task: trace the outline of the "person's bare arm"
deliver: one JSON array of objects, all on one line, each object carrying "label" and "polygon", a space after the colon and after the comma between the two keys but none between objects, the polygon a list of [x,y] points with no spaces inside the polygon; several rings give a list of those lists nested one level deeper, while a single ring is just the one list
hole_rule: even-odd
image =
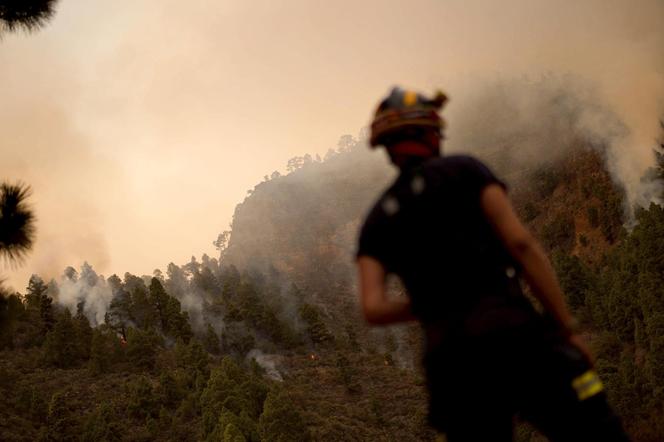
[{"label": "person's bare arm", "polygon": [[565,303],[563,295],[554,271],[542,248],[529,231],[523,225],[517,216],[507,195],[502,187],[496,184],[491,184],[484,189],[481,195],[481,203],[484,213],[492,227],[512,256],[522,266],[524,275],[534,294],[544,307],[568,334],[573,334],[574,323]]},{"label": "person's bare arm", "polygon": [[357,261],[359,274],[361,305],[364,316],[367,322],[374,325],[384,325],[399,322],[407,321],[415,319],[411,311],[411,306],[409,298],[404,297],[400,298],[388,298],[385,285],[386,273],[381,263],[375,259],[368,256],[360,256]]}]

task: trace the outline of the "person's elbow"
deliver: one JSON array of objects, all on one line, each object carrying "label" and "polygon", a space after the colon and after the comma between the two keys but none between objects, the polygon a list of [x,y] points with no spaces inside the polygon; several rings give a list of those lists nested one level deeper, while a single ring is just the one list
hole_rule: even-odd
[{"label": "person's elbow", "polygon": [[367,323],[374,325],[380,324],[384,322],[384,315],[386,298],[385,289],[385,272],[381,262],[371,257],[363,256],[358,259],[359,275],[360,302],[363,315]]},{"label": "person's elbow", "polygon": [[376,300],[376,295],[372,295],[364,292],[363,296],[362,309],[362,313],[365,321],[370,325],[378,325],[382,324],[382,317],[381,313],[380,304]]},{"label": "person's elbow", "polygon": [[514,235],[506,239],[505,245],[513,258],[518,262],[522,262],[535,251],[538,250],[539,245],[536,239],[531,233],[524,229],[518,235]]},{"label": "person's elbow", "polygon": [[374,313],[374,312],[364,310],[364,316],[365,322],[369,325],[374,326],[383,324],[382,323],[381,319],[380,321],[380,316]]}]

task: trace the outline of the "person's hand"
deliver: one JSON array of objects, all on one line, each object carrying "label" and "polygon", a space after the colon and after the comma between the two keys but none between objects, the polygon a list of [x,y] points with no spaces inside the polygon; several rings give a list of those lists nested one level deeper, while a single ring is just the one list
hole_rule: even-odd
[{"label": "person's hand", "polygon": [[584,339],[580,334],[576,333],[570,335],[568,339],[571,344],[581,351],[587,361],[591,366],[594,365],[594,359]]}]

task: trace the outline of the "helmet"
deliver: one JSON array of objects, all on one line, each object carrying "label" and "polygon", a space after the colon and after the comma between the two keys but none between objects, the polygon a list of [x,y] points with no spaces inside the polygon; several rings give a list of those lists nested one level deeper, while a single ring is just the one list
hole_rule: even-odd
[{"label": "helmet", "polygon": [[445,123],[437,113],[447,101],[447,96],[439,91],[430,99],[413,91],[408,91],[395,86],[388,96],[381,102],[376,111],[371,125],[370,144],[372,148],[382,145],[389,136],[409,128],[433,128],[439,130],[444,129]]}]

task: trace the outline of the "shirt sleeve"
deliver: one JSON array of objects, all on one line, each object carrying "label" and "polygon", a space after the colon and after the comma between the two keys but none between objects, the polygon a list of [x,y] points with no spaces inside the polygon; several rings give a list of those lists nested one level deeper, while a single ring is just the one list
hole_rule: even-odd
[{"label": "shirt sleeve", "polygon": [[496,184],[502,187],[506,192],[508,188],[506,184],[494,174],[490,168],[480,161],[471,157],[465,157],[464,160],[465,180],[467,180],[469,187],[474,195],[479,198],[483,189],[492,184]]},{"label": "shirt sleeve", "polygon": [[366,220],[360,232],[356,254],[356,258],[363,256],[369,256],[379,261],[384,266],[386,266],[388,259],[387,241],[378,222],[376,222],[375,213]]}]

